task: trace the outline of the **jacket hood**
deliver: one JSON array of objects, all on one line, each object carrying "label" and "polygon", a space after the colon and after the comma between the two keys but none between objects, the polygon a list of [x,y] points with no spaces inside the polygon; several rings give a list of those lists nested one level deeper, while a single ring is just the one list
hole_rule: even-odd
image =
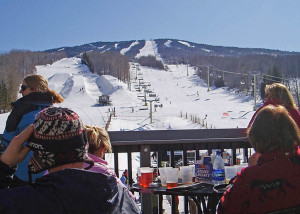
[{"label": "jacket hood", "polygon": [[22,104],[23,103],[28,103],[34,105],[41,106],[48,105],[48,106],[52,104],[52,98],[50,93],[46,92],[33,92],[27,95],[22,97],[16,101],[11,103],[12,106],[15,107],[16,107]]}]

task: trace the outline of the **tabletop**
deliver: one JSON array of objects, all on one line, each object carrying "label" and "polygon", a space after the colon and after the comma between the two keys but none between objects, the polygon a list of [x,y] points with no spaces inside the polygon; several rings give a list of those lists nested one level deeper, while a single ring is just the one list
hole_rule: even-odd
[{"label": "tabletop", "polygon": [[144,188],[137,183],[132,185],[131,190],[137,192],[146,194],[167,195],[171,195],[186,196],[192,199],[196,204],[198,208],[198,213],[215,213],[218,201],[226,190],[227,184],[218,185],[216,186],[212,184],[204,183],[196,183],[183,185],[178,183],[178,187],[174,187],[169,189],[165,186],[163,186],[159,183],[154,183],[153,187]]}]

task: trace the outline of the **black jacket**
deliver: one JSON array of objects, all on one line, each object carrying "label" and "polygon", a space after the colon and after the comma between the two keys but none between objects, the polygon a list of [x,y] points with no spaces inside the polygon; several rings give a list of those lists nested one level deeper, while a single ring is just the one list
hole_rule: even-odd
[{"label": "black jacket", "polygon": [[0,213],[6,213],[13,214],[17,213],[30,214],[34,213],[53,214],[62,214],[66,213],[75,214],[82,214],[86,213],[90,214],[123,213],[127,214],[141,213],[136,204],[125,189],[117,183],[115,178],[111,176],[107,176],[103,174],[86,170],[72,169],[65,169],[42,177],[36,180],[34,184],[9,189],[8,187],[11,180],[11,176],[14,170],[2,163],[0,165],[0,186],[7,189],[0,190]]},{"label": "black jacket", "polygon": [[[14,137],[22,132],[27,127],[34,122],[35,115],[44,108],[49,107],[52,103],[52,97],[50,93],[46,92],[33,92],[25,96],[12,103],[13,108],[10,114],[7,119],[5,129],[1,139],[0,150],[3,152],[13,138]],[[30,155],[29,157],[19,164],[14,181],[14,186],[22,185],[24,182],[28,181],[28,170],[27,168]],[[34,181],[38,177],[43,176],[41,174],[33,176]]]}]

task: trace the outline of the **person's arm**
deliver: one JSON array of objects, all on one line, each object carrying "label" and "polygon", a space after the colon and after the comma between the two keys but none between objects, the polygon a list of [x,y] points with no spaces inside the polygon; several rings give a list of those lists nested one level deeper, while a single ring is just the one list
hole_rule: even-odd
[{"label": "person's arm", "polygon": [[24,160],[28,153],[29,153],[30,149],[26,147],[24,147],[23,143],[29,139],[29,138],[33,133],[33,125],[30,125],[22,132],[19,135],[15,136],[5,151],[1,154],[0,159],[0,188],[7,188],[9,185],[11,181],[17,165]]}]

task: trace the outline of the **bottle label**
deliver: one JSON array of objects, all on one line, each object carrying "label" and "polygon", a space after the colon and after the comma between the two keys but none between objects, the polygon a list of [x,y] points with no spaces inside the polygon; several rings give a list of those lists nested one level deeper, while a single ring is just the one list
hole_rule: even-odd
[{"label": "bottle label", "polygon": [[225,180],[225,174],[224,169],[214,169],[213,172],[213,177],[215,181],[220,181]]}]

